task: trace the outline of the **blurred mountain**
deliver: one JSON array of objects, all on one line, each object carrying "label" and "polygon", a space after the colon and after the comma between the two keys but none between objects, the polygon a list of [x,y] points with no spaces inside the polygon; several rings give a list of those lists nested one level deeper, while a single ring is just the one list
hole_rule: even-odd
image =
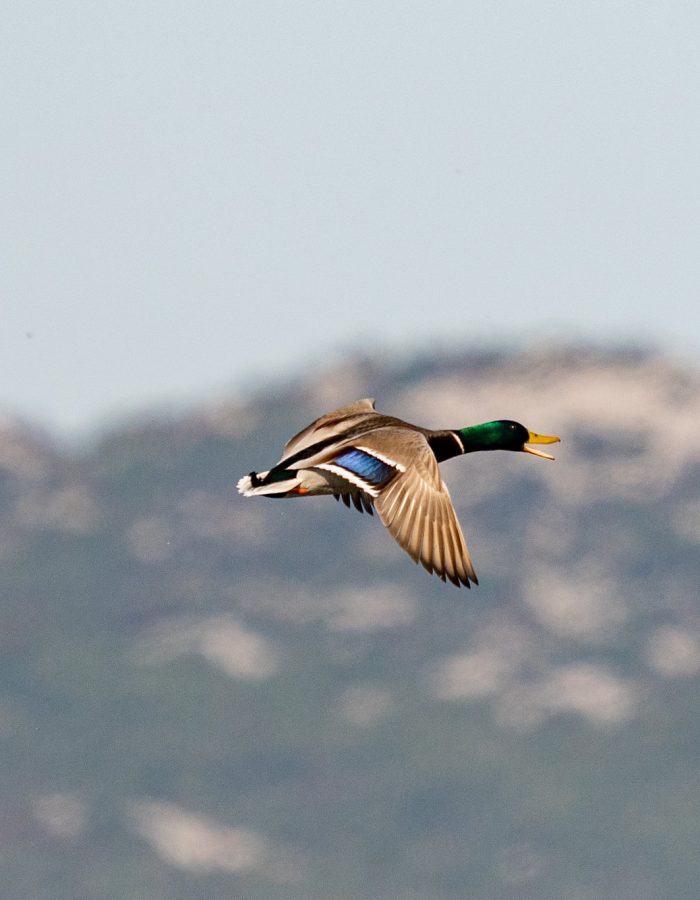
[{"label": "blurred mountain", "polygon": [[[1,898],[42,900],[445,900],[695,900],[700,882],[700,712],[700,375],[654,353],[567,348],[559,351],[464,353],[389,363],[359,359],[338,365],[314,381],[283,382],[176,418],[125,426],[69,457],[44,436],[14,422],[0,428],[0,753]],[[242,474],[274,464],[286,439],[319,414],[363,395],[376,397],[378,409],[432,427],[455,427],[495,418],[515,418],[534,430],[562,435],[555,464],[518,454],[477,454],[442,466],[482,584],[468,592],[444,584],[414,565],[378,523],[326,498],[280,503],[238,497],[234,484]]]}]

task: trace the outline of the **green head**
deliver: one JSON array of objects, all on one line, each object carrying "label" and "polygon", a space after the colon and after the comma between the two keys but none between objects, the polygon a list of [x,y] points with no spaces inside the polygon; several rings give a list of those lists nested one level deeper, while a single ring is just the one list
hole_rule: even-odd
[{"label": "green head", "polygon": [[527,444],[548,444],[561,441],[559,437],[539,434],[530,431],[521,424],[510,420],[498,420],[457,430],[459,436],[464,446],[465,453],[483,450],[505,450],[525,452],[547,459],[554,459],[552,455],[531,447]]}]

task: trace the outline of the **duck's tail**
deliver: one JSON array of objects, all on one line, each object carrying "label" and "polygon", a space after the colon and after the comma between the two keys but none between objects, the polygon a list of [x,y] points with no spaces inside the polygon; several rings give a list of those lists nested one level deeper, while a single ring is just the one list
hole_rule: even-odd
[{"label": "duck's tail", "polygon": [[299,485],[299,479],[296,472],[283,472],[271,470],[266,472],[257,473],[253,472],[241,478],[237,483],[237,488],[240,494],[248,497],[253,496],[259,496],[282,497],[295,492]]}]

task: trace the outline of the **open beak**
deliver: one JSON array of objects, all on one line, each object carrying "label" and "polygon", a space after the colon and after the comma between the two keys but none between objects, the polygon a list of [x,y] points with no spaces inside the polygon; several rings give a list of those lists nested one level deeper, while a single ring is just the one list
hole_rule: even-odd
[{"label": "open beak", "polygon": [[555,457],[541,450],[528,446],[528,444],[549,444],[559,442],[560,438],[557,436],[543,435],[532,432],[529,432],[527,443],[523,445],[523,451],[545,459],[554,460]]}]

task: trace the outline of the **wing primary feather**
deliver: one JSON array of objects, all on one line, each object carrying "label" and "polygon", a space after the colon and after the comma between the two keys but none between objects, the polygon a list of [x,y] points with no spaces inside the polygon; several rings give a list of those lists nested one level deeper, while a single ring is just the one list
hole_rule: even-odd
[{"label": "wing primary feather", "polygon": [[408,506],[411,501],[411,495],[407,492],[401,493],[398,489],[395,493],[394,504],[390,516],[392,517],[387,520],[392,523],[396,522],[396,530],[397,540],[401,531],[404,518],[408,513]]},{"label": "wing primary feather", "polygon": [[449,521],[447,525],[449,538],[452,550],[453,566],[453,571],[452,573],[457,583],[461,583],[460,564],[460,556],[458,544],[455,533],[453,521]]},{"label": "wing primary feather", "polygon": [[437,539],[437,532],[435,527],[435,523],[437,516],[437,503],[434,497],[431,497],[430,512],[430,518],[425,526],[430,530],[431,540],[431,554],[433,571],[439,574],[441,570],[441,560],[439,542]]},{"label": "wing primary feather", "polygon": [[454,573],[458,584],[469,584],[464,567],[458,539],[458,526],[454,517],[450,525],[450,531],[454,553],[455,566]]},{"label": "wing primary feather", "polygon": [[422,486],[420,492],[416,500],[416,513],[414,518],[411,536],[411,542],[416,554],[418,558],[422,558],[422,547],[425,513],[424,507],[425,499],[425,490]]},{"label": "wing primary feather", "polygon": [[462,550],[463,546],[463,542],[459,525],[455,517],[452,527],[452,536],[455,549],[456,573],[458,580],[468,588],[470,587],[469,579]]},{"label": "wing primary feather", "polygon": [[455,513],[454,518],[454,536],[456,540],[459,557],[461,572],[467,587],[470,587],[470,581],[476,584],[478,583],[469,552],[459,521]]},{"label": "wing primary feather", "polygon": [[438,555],[440,559],[440,576],[443,581],[447,581],[447,577],[445,573],[447,569],[447,551],[445,547],[445,524],[441,516],[437,515],[435,519],[435,527],[436,541],[438,548]]},{"label": "wing primary feather", "polygon": [[412,551],[410,541],[417,504],[416,503],[415,497],[411,496],[400,521],[401,533],[400,531],[401,543],[407,547],[410,554],[415,557]]},{"label": "wing primary feather", "polygon": [[417,561],[417,556],[414,548],[411,542],[411,538],[416,510],[417,504],[414,497],[411,497],[406,509],[400,521],[400,532],[398,536],[399,542],[414,560]]},{"label": "wing primary feather", "polygon": [[449,519],[443,517],[442,526],[443,547],[445,556],[445,574],[453,584],[458,583],[455,578],[454,571],[455,571],[454,550],[451,538]]},{"label": "wing primary feather", "polygon": [[450,547],[452,559],[451,574],[451,580],[458,586],[464,583],[469,587],[469,582],[466,571],[464,571],[461,532],[447,487],[443,482],[442,487],[448,514],[445,518],[445,529],[446,539]]},{"label": "wing primary feather", "polygon": [[419,552],[421,563],[426,570],[430,572],[432,569],[432,557],[430,547],[430,537],[428,525],[429,517],[430,497],[423,496],[421,509],[419,542],[420,540]]},{"label": "wing primary feather", "polygon": [[433,497],[429,494],[427,498],[425,512],[423,520],[423,542],[421,554],[422,554],[424,566],[431,574],[434,570],[433,530],[432,528],[433,508]]},{"label": "wing primary feather", "polygon": [[387,525],[390,525],[394,519],[394,514],[393,512],[398,500],[399,494],[396,488],[396,483],[394,483],[385,490],[383,494],[385,504],[384,511],[384,515]]},{"label": "wing primary feather", "polygon": [[457,525],[456,537],[458,542],[460,573],[461,577],[464,583],[469,587],[469,574],[467,560],[466,547],[460,530],[458,524]]},{"label": "wing primary feather", "polygon": [[394,508],[392,519],[396,523],[397,535],[401,532],[408,516],[410,512],[411,502],[411,498],[410,493],[406,492],[398,495],[398,500],[395,510]]},{"label": "wing primary feather", "polygon": [[465,568],[470,582],[478,586],[478,580],[464,536],[462,534],[462,542],[464,550],[464,554]]}]

